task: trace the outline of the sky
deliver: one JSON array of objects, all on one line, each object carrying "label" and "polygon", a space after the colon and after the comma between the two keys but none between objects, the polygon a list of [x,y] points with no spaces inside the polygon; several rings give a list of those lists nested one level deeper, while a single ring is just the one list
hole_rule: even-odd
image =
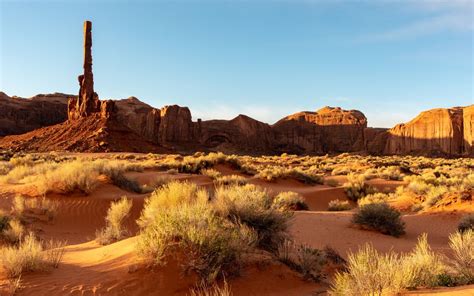
[{"label": "sky", "polygon": [[474,104],[474,0],[390,1],[246,0],[102,1],[52,0],[48,1],[0,0],[0,90],[11,96],[31,97],[39,93],[59,92],[78,94],[77,76],[82,73],[83,20],[92,20],[93,48],[93,65],[95,90],[101,99],[118,99],[133,96],[157,108],[172,104],[190,107],[194,119],[230,119],[241,113],[271,124],[283,117],[302,110],[315,111],[325,106],[339,106],[345,109],[360,109],[367,117],[369,126],[390,127],[413,118],[422,110]]}]

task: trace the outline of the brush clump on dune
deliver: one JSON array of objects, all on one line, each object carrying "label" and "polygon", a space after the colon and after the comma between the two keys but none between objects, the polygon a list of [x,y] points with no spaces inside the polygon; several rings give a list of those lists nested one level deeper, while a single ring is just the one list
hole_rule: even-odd
[{"label": "brush clump on dune", "polygon": [[334,199],[336,200],[331,200],[328,204],[328,211],[344,211],[349,210],[352,208],[349,202],[350,201],[344,200]]},{"label": "brush clump on dune", "polygon": [[111,203],[110,207],[107,212],[106,221],[106,227],[96,233],[96,239],[100,244],[105,245],[117,241],[121,239],[126,235],[126,231],[123,226],[123,221],[129,216],[132,205],[132,200],[124,196],[119,200]]},{"label": "brush clump on dune", "polygon": [[273,205],[275,208],[287,211],[291,210],[294,211],[298,211],[307,210],[309,209],[307,204],[306,203],[304,198],[300,195],[298,193],[289,191],[290,192],[281,192],[275,197],[273,201]]},{"label": "brush clump on dune", "polygon": [[365,205],[360,208],[358,212],[354,214],[352,222],[365,228],[376,230],[384,234],[391,235],[397,237],[405,233],[405,223],[401,220],[400,216],[401,216],[400,212],[385,203],[371,203]]},{"label": "brush clump on dune", "polygon": [[256,231],[258,236],[257,247],[272,252],[276,251],[279,245],[288,235],[288,224],[292,214],[286,211],[281,211],[273,207],[273,203],[271,198],[266,191],[256,186],[250,184],[243,186],[233,186],[217,188],[213,201],[213,205],[218,215],[235,223],[241,223]]},{"label": "brush clump on dune", "polygon": [[239,222],[234,223],[216,214],[210,203],[207,192],[190,183],[171,182],[154,192],[146,202],[139,223],[141,230],[138,246],[138,250],[152,263],[161,265],[165,264],[168,257],[179,252],[185,256],[183,263],[185,270],[196,272],[205,282],[212,282],[219,277],[237,273],[240,268],[242,255],[254,246],[256,239],[256,232]]}]

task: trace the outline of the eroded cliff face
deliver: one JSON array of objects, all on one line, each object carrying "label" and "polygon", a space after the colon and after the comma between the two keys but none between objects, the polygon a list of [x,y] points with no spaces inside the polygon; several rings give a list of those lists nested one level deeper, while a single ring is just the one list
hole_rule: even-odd
[{"label": "eroded cliff face", "polygon": [[276,149],[282,151],[289,151],[299,153],[317,153],[340,152],[352,152],[364,150],[364,130],[367,126],[367,120],[362,112],[355,110],[346,110],[336,107],[325,107],[315,112],[301,112],[285,117],[273,125],[276,141]]},{"label": "eroded cliff face", "polygon": [[463,113],[463,108],[452,108],[448,109],[434,109],[423,112],[414,119],[405,124],[399,124],[388,131],[387,143],[384,150],[384,154],[432,154],[461,155],[463,151],[464,142]]},{"label": "eroded cliff face", "polygon": [[0,91],[0,137],[2,136],[25,133],[42,127],[57,124],[67,120],[67,101],[74,96],[57,93],[42,95],[38,95],[28,99],[16,97],[11,97]]},{"label": "eroded cliff face", "polygon": [[474,156],[474,105],[470,105],[472,106],[464,107],[463,110],[463,143],[464,145],[463,150],[463,154],[465,155]]}]

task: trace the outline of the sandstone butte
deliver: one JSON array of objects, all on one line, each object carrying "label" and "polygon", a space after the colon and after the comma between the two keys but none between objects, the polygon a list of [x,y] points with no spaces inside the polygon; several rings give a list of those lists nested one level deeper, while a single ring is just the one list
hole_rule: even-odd
[{"label": "sandstone butte", "polygon": [[39,95],[29,99],[8,96],[0,91],[0,137],[0,149],[32,151],[43,151],[62,150],[83,152],[118,151],[145,152],[169,152],[222,151],[228,153],[269,154],[281,153],[316,154],[351,152],[378,154],[416,154],[446,156],[474,156],[474,105],[444,109],[434,109],[423,112],[410,122],[387,129],[367,127],[367,119],[362,112],[355,110],[346,110],[336,107],[325,107],[315,112],[305,111],[290,115],[271,125],[256,120],[244,115],[239,115],[231,120],[193,120],[189,108],[172,105],[157,110],[134,97],[121,100],[100,100],[94,89],[92,66],[92,24],[86,20],[84,24],[84,73],[78,77],[79,91],[78,96],[61,94]]}]

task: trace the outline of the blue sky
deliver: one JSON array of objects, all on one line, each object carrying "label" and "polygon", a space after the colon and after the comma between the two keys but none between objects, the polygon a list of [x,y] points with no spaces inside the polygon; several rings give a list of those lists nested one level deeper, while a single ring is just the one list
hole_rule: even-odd
[{"label": "blue sky", "polygon": [[16,1],[0,0],[0,90],[10,95],[29,97],[39,93],[61,92],[74,94],[78,92],[77,76],[82,73],[82,22],[87,19],[93,21],[93,48],[95,88],[101,99],[136,97],[158,108],[171,103],[190,107],[194,119],[231,118],[242,113],[271,124],[286,115],[303,110],[315,110],[327,105],[360,110],[368,117],[369,126],[390,127],[397,123],[407,121],[425,109],[474,104],[473,12],[474,1],[320,1],[315,0],[193,1],[53,1]]}]

